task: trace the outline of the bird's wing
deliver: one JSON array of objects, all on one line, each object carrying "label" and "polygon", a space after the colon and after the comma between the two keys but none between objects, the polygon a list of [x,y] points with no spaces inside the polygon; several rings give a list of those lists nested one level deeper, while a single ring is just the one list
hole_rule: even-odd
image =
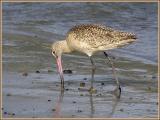
[{"label": "bird's wing", "polygon": [[[103,26],[95,25],[79,25],[81,26],[76,26],[71,29],[68,33],[68,40],[70,39],[76,41],[78,41],[80,43],[84,43],[90,47],[90,48],[99,49],[106,49],[111,47],[115,48],[116,47],[125,45],[125,43],[127,44],[131,41],[135,40],[136,38],[136,36],[134,34],[121,31],[115,30],[114,29]],[[71,40],[70,42],[72,42]]]}]

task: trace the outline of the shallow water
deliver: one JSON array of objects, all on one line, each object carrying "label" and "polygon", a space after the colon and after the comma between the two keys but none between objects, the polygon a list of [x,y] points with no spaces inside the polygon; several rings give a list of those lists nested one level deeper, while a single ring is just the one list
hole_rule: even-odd
[{"label": "shallow water", "polygon": [[[157,95],[157,60],[157,3],[3,3],[3,87],[3,103],[4,111],[16,113],[13,115],[4,114],[3,117],[152,117],[157,116],[158,112]],[[119,79],[122,86],[122,97],[118,102],[110,92],[115,87],[115,83],[113,79],[111,68],[106,62],[101,52],[93,56],[97,66],[94,85],[98,92],[98,93],[91,95],[87,92],[78,90],[79,85],[82,81],[86,83],[86,88],[89,88],[90,82],[91,64],[86,55],[77,53],[75,54],[67,54],[63,56],[63,65],[64,69],[69,69],[73,70],[73,74],[69,75],[65,75],[65,87],[70,90],[64,92],[63,98],[59,105],[59,111],[51,110],[56,106],[58,97],[60,93],[60,81],[57,72],[54,58],[52,57],[50,47],[53,42],[58,40],[65,39],[66,32],[74,25],[84,23],[94,23],[103,24],[118,29],[135,33],[138,37],[138,41],[130,45],[123,48],[108,51],[108,55],[115,57],[114,61]],[[21,74],[28,73],[26,77]],[[35,73],[38,69],[40,73]],[[100,84],[104,82],[104,87]],[[8,92],[12,96],[7,96]],[[46,101],[51,98],[51,102]],[[72,103],[72,101],[76,101],[76,103]],[[89,109],[85,109],[87,105]],[[52,72],[48,72],[49,69]]]}]

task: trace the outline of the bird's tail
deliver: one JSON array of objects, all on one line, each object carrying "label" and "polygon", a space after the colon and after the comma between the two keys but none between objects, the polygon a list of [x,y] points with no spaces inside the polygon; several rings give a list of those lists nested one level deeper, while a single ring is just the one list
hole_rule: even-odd
[{"label": "bird's tail", "polygon": [[118,47],[121,47],[132,43],[136,41],[137,40],[137,36],[135,34],[131,33],[125,33],[127,32],[121,34],[121,38],[119,39],[121,39],[118,44]]}]

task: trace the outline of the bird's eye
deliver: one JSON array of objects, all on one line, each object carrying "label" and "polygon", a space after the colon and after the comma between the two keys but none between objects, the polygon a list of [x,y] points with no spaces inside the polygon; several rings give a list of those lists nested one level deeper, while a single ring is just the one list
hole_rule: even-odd
[{"label": "bird's eye", "polygon": [[55,51],[52,51],[52,55],[56,56],[54,55],[56,54]]},{"label": "bird's eye", "polygon": [[52,51],[52,54],[55,58],[56,56],[56,52],[54,51]]}]

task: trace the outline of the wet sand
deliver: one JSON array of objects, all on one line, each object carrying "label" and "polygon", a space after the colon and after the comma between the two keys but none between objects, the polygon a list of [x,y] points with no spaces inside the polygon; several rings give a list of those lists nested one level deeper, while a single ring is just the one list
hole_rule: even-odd
[{"label": "wet sand", "polygon": [[[55,60],[51,54],[49,48],[44,47],[45,42],[43,40],[43,44],[40,44],[42,39],[33,36],[14,34],[8,33],[3,35],[6,40],[3,44],[3,105],[2,107],[3,117],[19,118],[20,117],[34,118],[45,117],[49,118],[62,117],[64,118],[69,117],[75,118],[80,117],[90,118],[91,117],[102,117],[104,118],[109,117],[113,118],[118,117],[122,117],[126,118],[131,117],[156,117],[158,114],[158,89],[157,64],[153,64],[123,57],[123,55],[117,55],[117,51],[113,50],[107,52],[111,57],[115,64],[118,77],[122,87],[122,94],[120,100],[117,100],[112,93],[116,86],[115,82],[112,75],[112,69],[107,63],[102,53],[98,53],[93,57],[97,67],[95,77],[94,86],[98,93],[91,94],[87,91],[82,91],[78,89],[80,87],[80,83],[85,83],[85,87],[81,89],[88,89],[90,85],[91,64],[87,57],[78,53],[66,55],[63,55],[63,69],[72,69],[72,74],[65,74],[65,86],[66,90],[61,97],[60,83],[59,76],[56,70]],[[36,39],[40,42],[35,43]],[[46,32],[42,33],[47,36]],[[47,46],[50,44],[46,42]]]},{"label": "wet sand", "polygon": [[[124,118],[129,117],[156,117],[158,113],[157,92],[157,85],[155,84],[156,78],[149,76],[144,77],[144,80],[138,80],[134,79],[126,80],[129,79],[122,76],[124,75],[119,75],[120,80],[122,87],[122,94],[120,99],[117,99],[113,93],[116,86],[114,81],[111,75],[95,75],[94,86],[97,92],[90,94],[87,90],[90,86],[90,75],[79,75],[75,73],[71,74],[65,74],[65,89],[64,93],[61,92],[60,87],[60,82],[58,74],[51,71],[40,71],[39,72],[35,71],[35,73],[28,73],[6,72],[3,73],[3,117],[19,118],[20,117],[36,118],[43,117],[51,118],[60,117],[66,118],[67,117],[71,117],[75,118],[80,117],[88,118],[97,117],[120,117]],[[80,83],[85,83],[85,86],[80,85]],[[80,87],[83,90],[79,90]]]}]

